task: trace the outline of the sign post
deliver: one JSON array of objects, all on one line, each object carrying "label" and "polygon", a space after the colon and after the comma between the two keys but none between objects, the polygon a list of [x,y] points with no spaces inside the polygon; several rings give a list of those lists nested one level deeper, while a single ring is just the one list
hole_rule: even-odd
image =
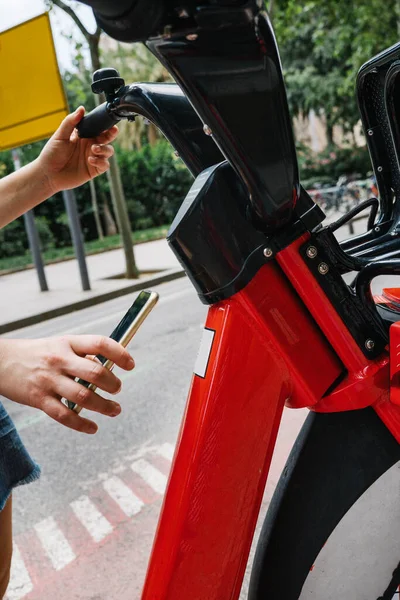
[{"label": "sign post", "polygon": [[[58,127],[61,121],[68,113],[68,106],[58,67],[48,12],[41,15],[0,33],[0,61],[2,72],[0,87],[0,151],[12,149],[50,137]],[[72,239],[79,266],[83,290],[90,290],[82,233],[74,193],[68,193],[64,195]],[[28,237],[42,291],[48,290],[38,242],[38,234],[31,210],[24,218]]]},{"label": "sign post", "polygon": [[[41,291],[48,291],[48,285],[46,279],[40,248],[40,241],[34,218],[33,209],[23,214],[25,227],[31,252],[38,277]],[[21,167],[20,157],[17,149],[12,149],[12,157],[15,171],[19,170]]]}]

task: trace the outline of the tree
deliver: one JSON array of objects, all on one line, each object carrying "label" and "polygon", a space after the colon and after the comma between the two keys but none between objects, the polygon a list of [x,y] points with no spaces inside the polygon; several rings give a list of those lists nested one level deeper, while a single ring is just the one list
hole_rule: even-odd
[{"label": "tree", "polygon": [[372,56],[398,40],[399,17],[396,11],[399,11],[398,0],[355,0],[351,2],[343,0],[306,0],[300,3],[295,0],[281,0],[274,4],[274,25],[280,49],[292,115],[307,114],[312,109],[318,114],[325,114],[328,140],[333,143],[332,130],[335,124],[341,125],[345,130],[352,131],[359,118],[355,92],[355,84],[357,72],[361,65]]},{"label": "tree", "polygon": [[[134,278],[138,277],[138,270],[135,261],[132,242],[132,234],[118,166],[115,156],[109,159],[110,165],[110,169],[107,174],[109,181],[111,195],[124,249],[126,265],[126,277],[130,278]],[[101,68],[100,46],[101,29],[97,26],[94,33],[90,33],[86,28],[72,7],[61,0],[47,0],[50,7],[55,5],[68,14],[80,31],[88,45],[91,60],[92,70],[95,71]],[[100,102],[100,98],[96,94],[95,99],[96,104]]]}]

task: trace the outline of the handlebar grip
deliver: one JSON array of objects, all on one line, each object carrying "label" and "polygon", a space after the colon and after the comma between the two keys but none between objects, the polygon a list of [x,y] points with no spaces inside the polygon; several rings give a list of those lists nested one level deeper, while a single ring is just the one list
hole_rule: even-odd
[{"label": "handlebar grip", "polygon": [[86,115],[83,118],[76,127],[79,137],[84,138],[92,138],[96,137],[120,121],[118,117],[109,111],[107,107],[107,103],[104,103],[96,108]]}]

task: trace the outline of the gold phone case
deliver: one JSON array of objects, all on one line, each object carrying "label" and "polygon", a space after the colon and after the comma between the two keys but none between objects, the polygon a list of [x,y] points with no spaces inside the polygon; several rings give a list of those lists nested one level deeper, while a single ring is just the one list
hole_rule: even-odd
[{"label": "gold phone case", "polygon": [[[158,301],[159,295],[155,292],[143,291],[138,296],[135,301],[110,336],[113,339],[120,343],[123,347],[127,347],[130,342],[136,333]],[[97,360],[107,369],[112,370],[114,366],[114,362],[106,359],[102,356],[97,356],[92,360]],[[63,400],[63,403],[69,408],[78,414],[82,409],[82,407],[68,400]],[[97,388],[96,385],[78,378],[75,380],[94,392]]]}]

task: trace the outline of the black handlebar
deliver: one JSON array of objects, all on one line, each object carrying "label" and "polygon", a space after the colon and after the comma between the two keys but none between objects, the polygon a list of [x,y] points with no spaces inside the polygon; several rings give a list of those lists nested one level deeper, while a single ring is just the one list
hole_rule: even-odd
[{"label": "black handlebar", "polygon": [[83,118],[77,126],[78,135],[82,138],[92,138],[96,137],[120,121],[120,118],[108,110],[108,103],[103,103],[85,116]]}]

